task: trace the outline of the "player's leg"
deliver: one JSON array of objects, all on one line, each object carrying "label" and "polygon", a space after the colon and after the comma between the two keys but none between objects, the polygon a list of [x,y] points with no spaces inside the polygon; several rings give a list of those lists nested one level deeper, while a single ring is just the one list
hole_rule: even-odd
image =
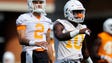
[{"label": "player's leg", "polygon": [[21,63],[26,63],[26,52],[22,52],[21,55]]}]

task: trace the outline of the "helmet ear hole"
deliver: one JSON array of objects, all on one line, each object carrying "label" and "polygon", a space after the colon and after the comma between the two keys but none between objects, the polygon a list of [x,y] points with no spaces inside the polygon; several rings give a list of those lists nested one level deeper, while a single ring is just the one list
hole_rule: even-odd
[{"label": "helmet ear hole", "polygon": [[68,17],[67,14],[69,13],[65,13],[66,15],[66,17]]}]

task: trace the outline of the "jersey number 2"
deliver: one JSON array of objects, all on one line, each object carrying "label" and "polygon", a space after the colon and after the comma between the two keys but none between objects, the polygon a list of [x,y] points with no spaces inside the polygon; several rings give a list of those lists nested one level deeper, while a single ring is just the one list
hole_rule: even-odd
[{"label": "jersey number 2", "polygon": [[37,24],[36,25],[36,29],[37,29],[34,33],[34,38],[38,39],[42,39],[43,37],[42,32],[44,32],[44,25],[40,23],[39,23]]}]

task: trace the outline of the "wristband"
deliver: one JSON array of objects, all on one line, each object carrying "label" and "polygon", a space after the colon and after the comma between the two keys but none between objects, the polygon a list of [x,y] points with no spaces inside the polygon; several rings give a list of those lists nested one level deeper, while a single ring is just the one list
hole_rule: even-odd
[{"label": "wristband", "polygon": [[107,56],[102,55],[101,58],[102,59],[104,60],[108,58]]},{"label": "wristband", "polygon": [[29,41],[29,45],[34,46],[35,45],[35,41]]},{"label": "wristband", "polygon": [[102,55],[101,58],[101,59],[105,60],[110,58],[107,56]]},{"label": "wristband", "polygon": [[103,59],[104,61],[105,58],[106,57],[102,55],[101,57],[100,55],[101,59]]},{"label": "wristband", "polygon": [[79,35],[79,30],[76,29],[76,30],[70,32],[70,37],[73,37],[77,35],[78,33]]},{"label": "wristband", "polygon": [[85,33],[86,34],[90,36],[90,34],[89,30],[86,30]]},{"label": "wristband", "polygon": [[87,61],[89,63],[93,63],[92,59],[89,57],[88,56]]}]

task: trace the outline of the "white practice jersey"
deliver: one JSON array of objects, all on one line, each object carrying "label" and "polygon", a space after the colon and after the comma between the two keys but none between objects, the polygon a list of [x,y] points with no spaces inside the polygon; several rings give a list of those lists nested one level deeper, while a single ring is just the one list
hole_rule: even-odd
[{"label": "white practice jersey", "polygon": [[[50,26],[52,23],[50,19],[43,15],[41,17],[39,20],[31,13],[26,13],[21,15],[20,15],[17,20],[16,23],[17,26],[21,25],[25,25],[26,29],[25,30],[25,37],[30,40],[40,42],[41,41],[45,41],[46,43],[46,34],[48,30],[50,27]],[[24,45],[23,50],[32,50],[38,48],[37,46],[25,46]]]},{"label": "white practice jersey", "polygon": [[[66,41],[59,41],[59,40],[55,38],[55,44],[56,58],[57,62],[58,60],[67,59],[76,59],[83,58],[81,50],[82,46],[82,43],[85,37],[85,34],[79,34],[77,35],[71,39]],[[82,27],[86,25],[78,24],[77,28],[76,26],[75,28],[70,22],[66,20],[62,20],[58,19],[57,21],[61,23],[65,28],[64,27],[63,33],[64,33],[77,29],[79,29],[84,28]]]}]

